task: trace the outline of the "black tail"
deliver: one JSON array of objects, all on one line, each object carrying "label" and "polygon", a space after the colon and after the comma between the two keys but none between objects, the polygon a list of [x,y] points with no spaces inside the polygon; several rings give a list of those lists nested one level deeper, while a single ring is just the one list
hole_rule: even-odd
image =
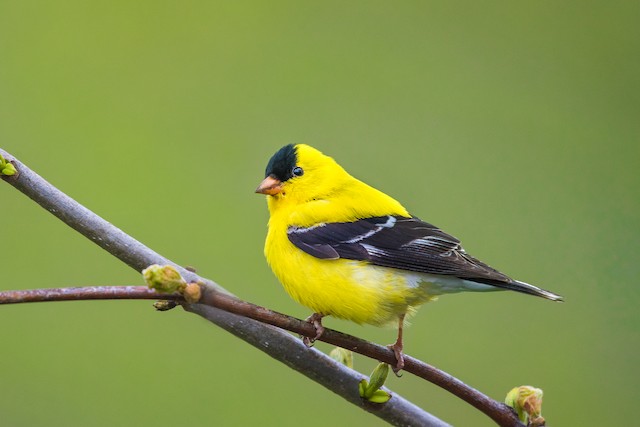
[{"label": "black tail", "polygon": [[557,301],[561,302],[565,300],[562,296],[549,291],[545,290],[524,282],[514,280],[509,283],[501,283],[496,285],[503,288],[544,298],[553,301]]}]

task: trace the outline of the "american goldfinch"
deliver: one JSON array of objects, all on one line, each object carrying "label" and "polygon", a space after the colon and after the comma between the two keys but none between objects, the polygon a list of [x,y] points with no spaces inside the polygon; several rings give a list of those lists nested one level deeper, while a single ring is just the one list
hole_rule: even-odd
[{"label": "american goldfinch", "polygon": [[556,301],[563,300],[559,295],[511,278],[467,254],[458,239],[410,214],[397,200],[351,176],[334,159],[307,145],[285,145],[271,157],[266,168],[265,177],[255,192],[266,194],[270,216],[264,251],[268,264],[291,297],[314,312],[308,319],[316,328],[316,337],[305,341],[308,346],[323,333],[322,317],[332,316],[356,322],[380,326],[398,321],[397,341],[392,345],[397,361],[396,372],[404,366],[402,334],[405,316],[414,312],[416,307],[443,294],[471,291],[512,290]]}]

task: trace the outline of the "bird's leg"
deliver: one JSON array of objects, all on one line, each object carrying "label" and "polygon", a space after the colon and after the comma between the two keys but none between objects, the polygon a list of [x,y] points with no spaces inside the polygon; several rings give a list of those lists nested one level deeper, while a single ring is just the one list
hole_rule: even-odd
[{"label": "bird's leg", "polygon": [[397,362],[396,366],[392,368],[394,373],[398,376],[398,372],[404,368],[403,342],[403,332],[404,320],[405,314],[401,314],[399,318],[398,336],[396,342],[388,347],[393,350],[396,358]]},{"label": "bird's leg", "polygon": [[325,330],[325,329],[321,322],[324,315],[319,313],[314,313],[305,320],[310,323],[314,326],[316,333],[315,337],[311,338],[303,335],[303,343],[308,347],[312,347],[314,342],[321,337]]}]

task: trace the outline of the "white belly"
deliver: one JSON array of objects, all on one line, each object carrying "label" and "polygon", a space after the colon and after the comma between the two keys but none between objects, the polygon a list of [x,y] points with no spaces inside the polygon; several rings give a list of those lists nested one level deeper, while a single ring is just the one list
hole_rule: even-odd
[{"label": "white belly", "polygon": [[463,292],[486,292],[504,290],[498,287],[466,280],[451,276],[422,273],[407,273],[406,274],[408,284],[423,289],[427,294],[435,296],[445,294]]}]

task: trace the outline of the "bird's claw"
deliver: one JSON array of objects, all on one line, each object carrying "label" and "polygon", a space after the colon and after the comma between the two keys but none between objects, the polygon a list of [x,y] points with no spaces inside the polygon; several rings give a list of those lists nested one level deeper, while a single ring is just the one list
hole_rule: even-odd
[{"label": "bird's claw", "polygon": [[324,316],[319,313],[314,313],[305,320],[314,326],[316,333],[314,337],[303,336],[302,339],[304,344],[308,347],[312,347],[315,341],[321,337],[325,330],[324,326],[323,326],[321,321]]},{"label": "bird's claw", "polygon": [[403,349],[402,343],[397,342],[387,347],[393,351],[397,362],[395,366],[392,366],[392,370],[397,377],[402,376],[398,373],[405,367]]}]

